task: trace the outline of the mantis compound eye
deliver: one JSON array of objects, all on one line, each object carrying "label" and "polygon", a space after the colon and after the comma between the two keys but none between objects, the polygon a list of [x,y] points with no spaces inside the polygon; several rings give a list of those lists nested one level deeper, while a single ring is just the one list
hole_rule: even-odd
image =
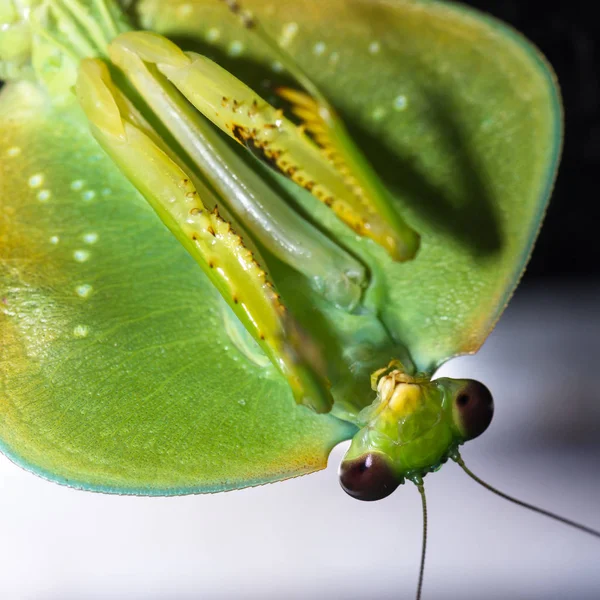
[{"label": "mantis compound eye", "polygon": [[340,483],[345,492],[354,498],[363,501],[373,501],[383,499],[392,493],[398,486],[400,482],[394,473],[384,455],[377,453],[369,453],[354,459],[342,461],[339,471]]},{"label": "mantis compound eye", "polygon": [[493,416],[494,406],[492,394],[486,386],[479,382],[474,380],[466,380],[466,384],[457,393],[454,403],[454,412],[456,424],[467,441],[471,440],[482,434],[486,430],[490,424]]}]

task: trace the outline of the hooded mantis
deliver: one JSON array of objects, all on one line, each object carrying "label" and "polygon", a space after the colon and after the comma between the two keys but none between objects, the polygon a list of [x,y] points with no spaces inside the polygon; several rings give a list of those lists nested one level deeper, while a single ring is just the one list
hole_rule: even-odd
[{"label": "hooded mantis", "polygon": [[[491,393],[473,380],[431,379],[436,368],[451,356],[476,351],[496,321],[524,267],[548,197],[557,162],[560,133],[558,95],[544,62],[522,39],[494,40],[489,25],[437,4],[423,12],[421,3],[398,3],[400,32],[420,26],[439,46],[433,59],[417,40],[402,48],[406,70],[421,85],[412,87],[409,101],[428,100],[422,116],[456,143],[461,135],[447,117],[455,100],[478,127],[466,127],[468,142],[478,142],[484,164],[494,152],[507,162],[481,165],[482,182],[467,185],[465,211],[475,213],[476,221],[450,226],[450,235],[408,203],[396,202],[324,93],[287,50],[272,39],[258,18],[234,2],[226,3],[248,35],[292,81],[277,88],[284,110],[204,55],[187,49],[157,31],[137,31],[117,4],[101,1],[60,0],[28,4],[2,4],[9,26],[2,40],[3,71],[15,83],[3,93],[8,117],[21,100],[26,116],[44,109],[44,124],[58,123],[57,132],[29,137],[26,123],[5,131],[6,158],[40,157],[25,179],[30,195],[7,218],[6,274],[3,278],[3,380],[8,407],[2,425],[3,450],[16,461],[57,481],[100,491],[156,495],[222,491],[282,479],[323,468],[330,448],[342,439],[353,439],[340,470],[341,484],[350,495],[367,501],[383,498],[408,479],[419,487],[426,516],[424,477],[451,458],[475,478],[462,461],[458,446],[486,430],[493,412]],[[482,43],[508,45],[496,73],[473,78],[467,67],[449,74],[449,60],[439,59],[456,44],[446,33],[448,23],[458,23]],[[36,139],[69,151],[101,158],[80,164],[68,181],[57,173],[54,188]],[[212,2],[162,5],[141,3],[140,26],[156,30],[151,20],[185,19]],[[439,139],[417,121],[407,146],[425,144],[439,179],[452,188],[452,165],[435,156]],[[36,260],[40,253],[38,240],[22,249],[34,217],[51,262],[45,273]],[[352,26],[364,4],[338,2],[325,9]],[[445,78],[445,90],[465,86],[458,101],[430,87],[436,76]],[[65,247],[68,228],[78,229],[79,247]],[[381,41],[371,41],[364,52],[374,58],[381,52]],[[115,269],[114,257],[130,262],[129,276]],[[20,170],[6,186],[19,197]],[[76,192],[89,207],[62,202]],[[502,146],[502,130],[522,144]],[[407,96],[396,96],[393,109],[401,113]],[[515,125],[536,132],[528,143]],[[483,67],[460,50],[453,57]],[[110,240],[110,252],[102,254],[96,243]],[[495,101],[492,119],[483,98]],[[106,186],[86,185],[97,178],[107,179]],[[207,24],[203,35],[214,38],[216,30]],[[297,15],[282,35],[292,35]],[[352,95],[374,93],[351,86]],[[23,419],[24,405],[34,411]]]}]

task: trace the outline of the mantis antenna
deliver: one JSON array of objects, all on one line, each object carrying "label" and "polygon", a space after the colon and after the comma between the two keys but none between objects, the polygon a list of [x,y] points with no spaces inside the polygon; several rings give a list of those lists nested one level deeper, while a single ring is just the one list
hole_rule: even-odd
[{"label": "mantis antenna", "polygon": [[466,466],[459,453],[452,457],[468,476],[488,490],[497,495],[515,504],[550,518],[598,538],[600,538],[600,532],[591,528],[576,522],[515,498],[495,488],[482,480],[477,476]]},{"label": "mantis antenna", "polygon": [[266,31],[261,24],[252,13],[243,9],[242,5],[236,0],[221,0],[229,9],[234,15],[238,16],[243,26],[247,29],[254,31],[262,41],[265,44],[275,53],[285,69],[289,71],[304,88],[312,96],[325,106],[330,107],[328,102],[318,88],[300,66],[296,62]]},{"label": "mantis antenna", "polygon": [[422,546],[420,566],[418,584],[416,596],[416,600],[420,600],[421,598],[422,589],[424,573],[427,539],[427,507],[425,491],[422,481],[417,487],[421,497],[422,503],[423,522],[422,539]]}]

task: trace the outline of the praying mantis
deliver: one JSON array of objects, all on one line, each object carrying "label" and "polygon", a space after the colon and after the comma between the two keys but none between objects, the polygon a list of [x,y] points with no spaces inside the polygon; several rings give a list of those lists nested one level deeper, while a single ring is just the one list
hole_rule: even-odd
[{"label": "praying mantis", "polygon": [[[2,338],[0,447],[12,460],[54,481],[89,490],[144,495],[172,495],[226,491],[307,474],[324,467],[331,448],[342,440],[353,439],[339,472],[343,489],[362,500],[382,499],[407,480],[418,485],[425,510],[424,477],[450,459],[465,467],[458,446],[485,431],[494,411],[490,392],[478,381],[431,378],[443,361],[478,349],[497,320],[523,271],[543,215],[557,166],[561,138],[560,99],[550,70],[536,51],[515,34],[466,10],[437,3],[304,2],[278,8],[267,2],[140,2],[131,17],[118,4],[102,0],[3,3],[2,70],[11,83],[2,93]],[[268,64],[269,75],[252,84],[251,68],[233,73],[195,48],[212,44],[225,49],[225,58]],[[353,121],[382,137],[384,149],[371,157],[363,149],[370,139],[349,129]],[[395,193],[383,184],[376,169],[402,163]],[[301,67],[305,56],[323,57],[320,70]],[[235,37],[223,40],[222,22],[229,22]]]}]

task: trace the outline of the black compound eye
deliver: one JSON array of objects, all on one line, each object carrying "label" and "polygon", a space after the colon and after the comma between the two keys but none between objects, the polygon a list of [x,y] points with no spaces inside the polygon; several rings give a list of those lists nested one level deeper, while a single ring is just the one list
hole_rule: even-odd
[{"label": "black compound eye", "polygon": [[355,459],[342,461],[339,472],[341,486],[349,495],[359,500],[368,501],[380,500],[391,494],[398,486],[400,482],[393,472],[387,460],[383,455],[376,453],[370,453]]},{"label": "black compound eye", "polygon": [[493,398],[491,393],[487,387],[481,383],[473,380],[469,380],[466,384],[458,393],[455,400],[457,418],[459,427],[468,441],[480,435],[487,429],[491,422],[493,416],[494,408]]}]

